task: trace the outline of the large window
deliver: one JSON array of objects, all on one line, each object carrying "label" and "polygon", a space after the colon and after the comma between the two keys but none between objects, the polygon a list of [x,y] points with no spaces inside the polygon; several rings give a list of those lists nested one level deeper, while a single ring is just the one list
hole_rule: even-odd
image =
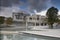
[{"label": "large window", "polygon": [[39,26],[39,23],[36,23],[36,26]]},{"label": "large window", "polygon": [[16,19],[19,19],[19,16],[17,15],[15,15]]},{"label": "large window", "polygon": [[36,19],[39,20],[39,18]]},{"label": "large window", "polygon": [[47,24],[48,23],[43,24],[46,26]]},{"label": "large window", "polygon": [[31,16],[29,19],[32,20]]},{"label": "large window", "polygon": [[41,23],[41,26],[43,26],[43,23]]},{"label": "large window", "polygon": [[22,19],[22,16],[19,15],[15,15],[16,19]]},{"label": "large window", "polygon": [[15,15],[16,19],[22,19],[23,13],[18,13]]}]

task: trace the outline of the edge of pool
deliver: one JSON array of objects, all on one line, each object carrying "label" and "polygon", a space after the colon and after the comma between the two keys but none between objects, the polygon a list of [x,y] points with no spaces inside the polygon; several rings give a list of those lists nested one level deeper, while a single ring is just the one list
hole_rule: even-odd
[{"label": "edge of pool", "polygon": [[22,31],[19,33],[23,32],[21,33],[30,34],[37,35],[40,36],[38,35],[42,36],[46,36],[51,37],[60,38],[60,30],[59,32],[60,28],[59,30],[57,29],[55,30],[47,30],[35,31]]},{"label": "edge of pool", "polygon": [[49,29],[45,30],[37,31],[0,31],[0,34],[29,34],[41,36],[46,36],[51,37],[60,38],[60,29],[55,29],[57,30],[53,29],[55,30],[49,30],[51,29],[47,30]]}]

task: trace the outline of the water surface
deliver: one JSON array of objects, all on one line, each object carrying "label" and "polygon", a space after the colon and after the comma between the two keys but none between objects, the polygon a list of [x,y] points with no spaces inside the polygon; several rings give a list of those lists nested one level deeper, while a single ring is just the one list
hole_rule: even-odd
[{"label": "water surface", "polygon": [[3,40],[60,40],[60,38],[49,37],[45,36],[41,36],[29,34],[0,34],[0,39]]}]

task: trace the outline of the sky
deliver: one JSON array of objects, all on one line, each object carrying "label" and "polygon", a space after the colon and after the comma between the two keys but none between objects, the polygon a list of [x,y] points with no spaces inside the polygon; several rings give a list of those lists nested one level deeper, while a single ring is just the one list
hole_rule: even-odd
[{"label": "sky", "polygon": [[60,0],[0,0],[0,15],[3,16],[9,17],[12,16],[13,11],[14,12],[18,12],[23,11],[27,13],[32,14],[45,15],[48,9],[53,6],[57,8],[59,10],[58,14],[60,15]]}]

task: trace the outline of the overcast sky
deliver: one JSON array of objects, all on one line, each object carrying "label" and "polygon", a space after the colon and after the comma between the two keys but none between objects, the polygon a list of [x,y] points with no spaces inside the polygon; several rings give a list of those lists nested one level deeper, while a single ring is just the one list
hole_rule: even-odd
[{"label": "overcast sky", "polygon": [[[59,11],[60,9],[60,0],[0,0],[0,15],[7,16],[11,16],[12,14],[12,12],[25,11],[31,14],[37,13],[35,14],[45,15],[48,8],[50,8],[52,6],[56,7]],[[59,13],[60,15],[60,10]]]}]

